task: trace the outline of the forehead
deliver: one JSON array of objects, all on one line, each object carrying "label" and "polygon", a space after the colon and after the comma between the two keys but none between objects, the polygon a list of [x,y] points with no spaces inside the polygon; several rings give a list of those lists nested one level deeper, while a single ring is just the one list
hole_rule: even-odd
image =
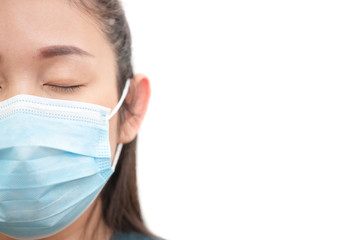
[{"label": "forehead", "polygon": [[0,15],[0,51],[19,49],[23,52],[35,48],[39,48],[50,45],[71,45],[80,46],[90,51],[95,55],[101,54],[104,50],[104,47],[109,47],[109,45],[95,20],[87,14],[83,12],[77,7],[69,3],[69,0],[1,0]]}]

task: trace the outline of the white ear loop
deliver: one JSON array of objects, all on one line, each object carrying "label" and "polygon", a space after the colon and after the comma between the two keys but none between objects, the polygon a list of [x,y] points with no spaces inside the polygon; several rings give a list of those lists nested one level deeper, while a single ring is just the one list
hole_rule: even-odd
[{"label": "white ear loop", "polygon": [[[127,80],[124,87],[123,92],[119,101],[113,110],[107,118],[107,120],[109,120],[117,113],[125,99],[129,90],[130,84],[130,79],[127,79]],[[115,171],[121,152],[123,145],[124,144],[118,144],[116,150],[111,168]]]},{"label": "white ear loop", "polygon": [[121,152],[123,145],[124,144],[118,144],[116,150],[111,168],[115,171],[115,169],[117,165]]},{"label": "white ear loop", "polygon": [[117,112],[120,108],[126,97],[130,86],[130,79],[126,79],[128,80],[126,81],[124,89],[120,99],[118,103],[110,114],[111,115],[107,116],[107,120],[110,120]]}]

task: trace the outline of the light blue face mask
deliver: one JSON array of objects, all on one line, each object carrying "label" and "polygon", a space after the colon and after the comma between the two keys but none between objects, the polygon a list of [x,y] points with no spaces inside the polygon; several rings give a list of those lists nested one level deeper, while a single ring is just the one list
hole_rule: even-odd
[{"label": "light blue face mask", "polygon": [[129,86],[128,79],[121,99],[111,114],[109,108],[87,103],[43,98],[27,95],[18,95],[0,103],[0,232],[16,239],[38,239],[52,235],[64,229],[77,219],[94,201],[105,184],[114,171],[121,149],[121,144],[117,149],[113,164],[111,167],[111,154],[109,140],[109,120],[119,109],[126,96]]}]

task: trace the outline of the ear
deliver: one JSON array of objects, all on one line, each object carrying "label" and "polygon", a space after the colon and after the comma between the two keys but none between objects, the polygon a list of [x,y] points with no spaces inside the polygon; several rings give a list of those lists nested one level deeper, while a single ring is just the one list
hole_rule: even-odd
[{"label": "ear", "polygon": [[147,109],[151,93],[150,84],[148,78],[144,75],[140,74],[136,74],[131,80],[129,91],[126,97],[125,101],[128,107],[123,109],[122,121],[120,124],[118,139],[118,144],[131,142],[136,136],[143,120]]}]

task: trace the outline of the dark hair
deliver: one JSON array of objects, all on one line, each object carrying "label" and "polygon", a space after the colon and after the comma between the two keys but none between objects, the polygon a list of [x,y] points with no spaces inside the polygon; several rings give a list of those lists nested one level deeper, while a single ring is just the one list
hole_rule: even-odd
[{"label": "dark hair", "polygon": [[[136,138],[131,142],[124,145],[115,171],[100,194],[103,218],[108,227],[115,232],[133,232],[141,234],[145,236],[155,237],[147,228],[144,223],[141,212],[138,196],[136,170],[136,148],[137,142]],[[131,61],[131,37],[128,25],[122,6],[118,0],[69,0],[70,2],[83,9],[97,20],[101,29],[109,41],[116,56],[117,68],[117,85],[119,95],[122,93],[126,80],[133,77],[133,71]],[[122,120],[125,112],[120,112],[120,123]],[[124,103],[124,107],[128,112],[130,107]]]}]

